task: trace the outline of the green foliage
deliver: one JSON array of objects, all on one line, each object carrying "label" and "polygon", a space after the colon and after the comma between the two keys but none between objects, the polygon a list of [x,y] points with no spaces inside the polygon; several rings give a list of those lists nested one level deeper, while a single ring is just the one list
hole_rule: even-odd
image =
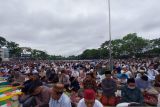
[{"label": "green foliage", "polygon": [[109,50],[106,48],[99,48],[98,50],[100,54],[99,58],[101,59],[105,59],[109,57]]},{"label": "green foliage", "polygon": [[45,60],[49,58],[49,56],[46,52],[39,50],[33,49],[31,53],[33,59]]},{"label": "green foliage", "polygon": [[98,49],[88,49],[83,52],[80,56],[80,59],[101,59],[108,58],[109,52],[107,48],[100,48]]},{"label": "green foliage", "polygon": [[151,43],[152,48],[160,48],[160,38],[156,39],[150,40],[150,45]]},{"label": "green foliage", "polygon": [[6,45],[7,42],[6,39],[0,36],[0,48]]},{"label": "green foliage", "polygon": [[84,59],[98,59],[100,56],[100,51],[96,49],[89,49],[85,50],[81,55],[81,58]]},{"label": "green foliage", "polygon": [[128,53],[128,54],[132,56],[135,55],[137,54],[135,53],[142,53],[142,50],[147,47],[145,46],[148,46],[148,40],[143,39],[142,37],[138,37],[136,33],[132,33],[134,34],[128,34],[127,36],[123,37],[123,42],[122,49]]},{"label": "green foliage", "polygon": [[[57,55],[49,55],[48,59],[51,60],[70,60],[60,55],[55,56]],[[73,59],[72,58],[72,60],[73,60]]]},{"label": "green foliage", "polygon": [[21,49],[19,46],[20,45],[16,43],[11,41],[9,43],[7,40],[7,45],[6,46],[9,50],[10,57],[16,57],[20,56],[22,50]]},{"label": "green foliage", "polygon": [[[130,57],[137,56],[137,54],[142,54],[144,50],[147,50],[149,46],[150,42],[149,44],[150,41],[141,37],[138,37],[136,33],[133,33],[129,34],[125,36],[121,39],[116,39],[111,41],[111,45],[112,55],[114,58],[118,58],[127,56]],[[108,50],[109,48],[109,41],[104,42],[101,46],[101,48],[107,47]]]},{"label": "green foliage", "polygon": [[[139,57],[154,57],[159,56],[160,50],[160,38],[154,39],[152,40],[148,40],[138,36],[137,35],[136,33],[132,33],[128,34],[121,39],[116,39],[111,41],[111,45],[112,55],[113,58],[119,58],[134,57],[132,56]],[[67,58],[60,55],[56,56],[57,55],[48,55],[47,52],[39,50],[34,49],[28,50],[31,51],[31,55],[32,59],[47,60],[45,59],[52,60],[64,60],[64,59],[68,60],[72,60],[89,59],[104,59],[109,58],[109,50],[110,48],[109,41],[105,41],[105,42],[101,44],[100,48],[96,49],[87,49],[81,54],[77,56],[72,55],[72,56],[67,57]],[[22,50],[17,43],[10,41],[10,42],[5,39],[6,38],[0,37],[0,47],[6,46],[10,51],[10,57],[20,57]]]}]

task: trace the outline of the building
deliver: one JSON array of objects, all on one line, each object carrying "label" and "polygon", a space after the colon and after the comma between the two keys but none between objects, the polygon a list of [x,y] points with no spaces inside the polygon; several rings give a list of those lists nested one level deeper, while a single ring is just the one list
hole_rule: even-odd
[{"label": "building", "polygon": [[9,61],[9,52],[8,48],[7,48],[3,47],[5,48],[0,48],[0,55],[1,61]]},{"label": "building", "polygon": [[27,47],[21,47],[22,50],[21,55],[21,59],[27,59],[31,58],[31,48]]}]

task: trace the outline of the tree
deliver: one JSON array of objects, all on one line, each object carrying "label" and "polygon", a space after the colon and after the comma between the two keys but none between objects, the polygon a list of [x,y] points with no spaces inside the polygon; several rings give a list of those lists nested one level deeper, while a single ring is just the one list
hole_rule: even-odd
[{"label": "tree", "polygon": [[45,60],[50,58],[49,57],[49,56],[46,52],[39,50],[34,49],[31,51],[31,55],[33,59]]},{"label": "tree", "polygon": [[[121,55],[123,52],[122,48],[123,42],[123,40],[121,39],[114,39],[116,40],[112,40],[111,43],[112,57],[116,58],[121,56]],[[108,52],[109,53],[109,41],[107,41],[101,45],[101,48],[106,48]],[[109,55],[109,54],[108,54],[108,55]]]},{"label": "tree", "polygon": [[98,50],[100,54],[100,58],[99,56],[100,59],[105,59],[109,57],[109,50],[106,48],[99,48]]},{"label": "tree", "polygon": [[7,42],[7,48],[13,49],[19,47],[19,44],[16,43],[11,41],[9,42]]},{"label": "tree", "polygon": [[115,39],[117,40],[114,40],[111,42],[112,46],[111,44],[112,48],[111,46],[112,52],[112,56],[116,58],[120,56],[121,56],[121,55],[123,51],[121,48],[123,44],[123,40],[119,39]]},{"label": "tree", "polygon": [[89,49],[85,50],[81,55],[81,58],[84,59],[99,59],[100,57],[100,51],[96,49]]},{"label": "tree", "polygon": [[6,46],[9,50],[10,57],[19,57],[22,51],[20,47],[18,46],[20,45],[14,42],[10,41],[9,43],[8,41]]},{"label": "tree", "polygon": [[[138,37],[136,33],[132,33],[130,34],[129,34],[125,36],[121,39],[116,39],[111,41],[111,47],[112,53],[112,57],[117,58],[129,56],[127,57],[137,56],[135,55],[139,54],[143,53],[144,50],[146,50],[149,44],[149,40],[145,39],[141,37]],[[109,41],[105,41],[107,42],[102,43],[101,48],[107,48],[109,51]]]},{"label": "tree", "polygon": [[43,51],[40,51],[40,59],[45,60],[49,58],[47,57],[49,57],[47,53]]},{"label": "tree", "polygon": [[131,33],[133,34],[129,34],[124,37],[123,38],[123,44],[121,50],[122,48],[123,52],[127,52],[127,54],[131,55],[129,56],[134,56],[138,53],[142,53],[144,49],[146,49],[148,45],[149,41],[150,40],[143,39],[142,37],[138,37],[136,33]]},{"label": "tree", "polygon": [[6,39],[0,36],[0,48],[6,45],[7,42]]},{"label": "tree", "polygon": [[160,48],[160,38],[156,39],[150,40],[150,45],[151,43],[152,48]]},{"label": "tree", "polygon": [[77,60],[79,58],[77,56],[73,55],[70,56],[64,59],[73,60]]}]

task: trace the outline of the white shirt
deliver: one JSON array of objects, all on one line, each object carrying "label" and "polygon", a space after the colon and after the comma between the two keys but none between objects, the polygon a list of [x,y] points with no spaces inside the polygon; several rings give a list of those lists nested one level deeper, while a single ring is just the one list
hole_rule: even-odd
[{"label": "white shirt", "polygon": [[132,73],[129,71],[126,72],[122,70],[121,71],[122,74],[125,74],[129,77],[127,78],[131,78],[132,77]]},{"label": "white shirt", "polygon": [[129,77],[127,78],[131,78],[132,77],[132,73],[129,71],[128,70],[125,74]]},{"label": "white shirt", "polygon": [[131,103],[120,103],[115,106],[117,107],[129,107],[127,106]]},{"label": "white shirt", "polygon": [[26,73],[30,73],[30,69],[26,69],[25,72]]},{"label": "white shirt", "polygon": [[33,73],[37,73],[39,72],[35,69],[31,72]]},{"label": "white shirt", "polygon": [[49,102],[49,107],[71,107],[71,103],[70,99],[67,95],[63,93],[59,100],[55,100],[51,98]]},{"label": "white shirt", "polygon": [[[80,100],[77,106],[78,107],[87,107],[85,103],[84,98]],[[93,107],[103,107],[103,105],[97,100],[96,99]]]},{"label": "white shirt", "polygon": [[76,78],[79,77],[79,72],[75,70],[72,71],[72,76]]},{"label": "white shirt", "polygon": [[150,80],[155,80],[155,76],[159,74],[158,71],[157,71],[153,69],[149,69],[147,72],[148,76]]}]

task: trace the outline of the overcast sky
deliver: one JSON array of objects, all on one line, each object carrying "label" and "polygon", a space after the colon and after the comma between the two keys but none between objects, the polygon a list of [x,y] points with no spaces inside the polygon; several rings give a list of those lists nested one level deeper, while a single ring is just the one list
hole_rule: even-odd
[{"label": "overcast sky", "polygon": [[[0,35],[6,38],[7,40],[14,41],[22,46],[29,47],[35,49],[46,50],[50,54],[62,55],[66,56],[71,55],[76,55],[82,53],[86,49],[94,48],[98,48],[103,42],[109,39],[108,34],[108,7],[107,0],[0,0]],[[111,0],[111,12],[112,34],[112,39],[121,38],[128,33],[132,33],[136,32],[140,36],[150,39],[156,38],[160,37],[160,0]]]}]

